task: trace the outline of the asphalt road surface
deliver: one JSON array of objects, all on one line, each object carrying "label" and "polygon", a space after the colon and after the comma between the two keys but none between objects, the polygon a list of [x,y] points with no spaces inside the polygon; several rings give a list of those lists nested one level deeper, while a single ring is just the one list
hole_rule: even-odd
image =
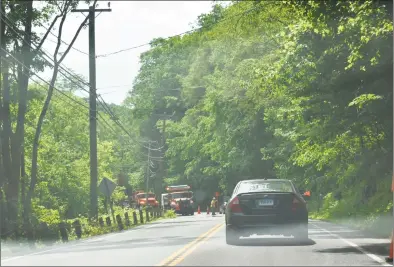
[{"label": "asphalt road surface", "polygon": [[325,222],[310,220],[309,225],[309,241],[302,244],[293,242],[290,238],[254,237],[248,238],[250,242],[237,246],[226,245],[225,240],[224,214],[213,216],[205,214],[186,216],[158,221],[123,232],[110,234],[76,242],[72,244],[58,245],[36,252],[10,255],[1,259],[1,266],[122,266],[256,266],[360,266],[393,266],[385,263],[384,257],[388,256],[389,240],[376,238],[360,232],[341,226]]}]

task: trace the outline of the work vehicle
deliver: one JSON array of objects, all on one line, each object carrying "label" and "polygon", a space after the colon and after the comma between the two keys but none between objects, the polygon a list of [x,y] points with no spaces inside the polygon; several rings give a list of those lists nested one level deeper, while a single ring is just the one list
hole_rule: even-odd
[{"label": "work vehicle", "polygon": [[143,193],[145,192],[142,190],[135,190],[137,191],[133,191],[131,197],[130,195],[129,200],[130,206],[134,209],[135,209],[139,207],[139,199],[137,197],[138,194]]},{"label": "work vehicle", "polygon": [[167,193],[163,193],[161,196],[161,206],[163,210],[167,210],[170,209],[169,194]]},{"label": "work vehicle", "polygon": [[236,186],[226,208],[225,214],[226,232],[226,243],[235,245],[239,243],[239,236],[247,237],[253,234],[263,235],[265,234],[272,235],[276,234],[291,235],[298,240],[308,240],[308,212],[305,198],[310,197],[307,195],[303,197],[291,181],[283,179],[256,179],[254,180],[244,180],[239,182]]},{"label": "work vehicle", "polygon": [[156,195],[153,193],[145,193],[141,192],[137,194],[136,195],[136,200],[137,206],[138,208],[147,207],[159,207],[159,203],[156,199]]},{"label": "work vehicle", "polygon": [[186,215],[194,215],[194,211],[193,192],[189,189],[191,189],[191,187],[187,185],[176,185],[172,186],[168,186],[167,185],[166,190],[168,193],[168,197],[170,204],[170,208],[174,210],[177,214]]}]

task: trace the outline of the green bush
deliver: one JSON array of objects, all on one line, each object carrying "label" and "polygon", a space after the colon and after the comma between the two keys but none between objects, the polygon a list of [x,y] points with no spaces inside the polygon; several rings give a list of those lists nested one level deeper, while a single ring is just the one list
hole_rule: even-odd
[{"label": "green bush", "polygon": [[176,218],[177,216],[174,210],[167,210],[164,214],[164,218]]},{"label": "green bush", "polygon": [[376,182],[376,192],[367,198],[361,194],[362,190],[355,190],[351,188],[343,192],[343,196],[342,199],[338,200],[334,198],[333,193],[330,193],[325,196],[320,210],[313,209],[310,213],[310,218],[315,219],[321,219],[328,220],[333,222],[351,226],[363,230],[371,232],[380,236],[386,237],[390,235],[392,230],[392,193],[388,191],[390,181],[384,181],[386,180]]}]

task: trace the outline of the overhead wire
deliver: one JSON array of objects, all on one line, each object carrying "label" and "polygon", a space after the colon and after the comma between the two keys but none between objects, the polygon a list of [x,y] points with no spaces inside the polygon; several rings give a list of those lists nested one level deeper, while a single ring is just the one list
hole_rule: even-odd
[{"label": "overhead wire", "polygon": [[[23,66],[26,71],[26,69],[28,70],[42,82],[46,83],[49,87],[50,85],[51,84],[29,68],[17,59],[8,51],[2,48],[0,49],[3,51],[13,58],[15,61]],[[62,91],[55,87],[54,86],[54,90],[64,96],[68,99],[78,104],[88,110],[90,110],[91,109],[87,106],[74,99]],[[100,113],[98,111],[98,115],[99,115],[101,119],[114,134],[116,135],[120,134],[108,123],[108,121],[104,119]],[[34,82],[38,85],[44,88],[40,83],[33,79],[28,74],[23,71],[22,70],[22,74],[28,77]],[[149,158],[156,159],[161,159],[164,157],[152,157],[152,156]],[[2,59],[8,62],[13,63],[5,58]],[[144,155],[145,158],[148,155]],[[142,156],[142,154],[140,151],[139,154],[140,152]]]},{"label": "overhead wire", "polygon": [[[15,22],[8,18],[8,16],[1,11],[0,12],[2,15],[2,21],[8,26],[9,26],[12,31],[18,35],[18,37],[21,37],[22,41],[29,45],[24,39],[24,38],[19,35],[21,34],[17,32],[14,28],[15,26],[10,24],[15,24]],[[41,57],[52,67],[54,67],[55,62],[49,54],[49,52],[48,52],[42,48],[41,48],[38,50],[44,55],[48,58]],[[60,64],[58,64],[59,66],[59,73],[66,78],[70,78],[60,71],[61,70],[74,77],[74,78],[77,77],[77,76],[70,73],[70,71],[65,68]],[[82,89],[82,90],[88,93],[89,93],[89,91],[83,88]],[[36,50],[38,47],[38,46],[35,42],[34,44],[36,45]],[[5,21],[6,18],[9,22]],[[34,48],[32,47],[30,46],[30,48]]]},{"label": "overhead wire", "polygon": [[[89,110],[91,109],[87,106],[72,98],[55,87],[54,86],[55,91],[60,93],[61,95],[66,97],[70,100]],[[1,50],[5,51],[8,54],[16,61],[20,64],[24,66],[24,68],[28,68],[25,65],[18,60],[9,52],[3,49]],[[46,83],[49,87],[50,84],[47,81],[38,75],[36,73],[32,72],[35,76],[39,78],[41,81],[42,82]],[[103,118],[99,112],[98,113],[98,114],[101,119],[107,126],[111,127],[107,121]],[[16,33],[18,34],[8,22],[3,19],[3,20],[10,28],[12,30]],[[51,59],[51,57],[46,54],[46,51],[40,51],[48,57],[48,58],[54,62],[55,61]],[[69,77],[65,75],[59,71],[64,77],[68,78]],[[52,63],[48,61],[50,60],[44,58],[47,62],[51,64]],[[8,19],[3,12],[3,18],[7,18]],[[40,83],[32,79],[35,83],[40,84]],[[28,76],[26,73],[22,72],[24,75]],[[30,69],[29,69],[30,71],[32,70]],[[30,77],[29,77],[30,79],[32,78]]]},{"label": "overhead wire", "polygon": [[[98,101],[104,108],[110,116],[113,121],[131,138],[134,139],[134,138],[125,128],[117,118],[111,110],[107,103],[103,100],[101,96],[101,101],[100,101],[99,96],[96,93],[96,97]],[[84,81],[79,77],[70,73],[71,72],[59,64],[59,68],[80,82],[80,83],[90,87],[89,83],[88,83]],[[13,30],[13,25],[11,25],[3,19],[8,19],[11,23],[15,23],[11,20],[10,20],[4,12],[0,11],[3,14],[2,19],[16,34],[20,34],[14,29]],[[72,83],[76,84],[79,88],[86,92],[91,93],[66,75],[64,75],[59,69],[59,73],[61,74]],[[53,61],[53,63],[48,61],[50,60],[44,58],[48,63],[53,64],[55,63],[50,56],[48,56],[47,52],[42,49],[38,49],[51,60]],[[164,147],[156,148],[149,148],[145,146],[141,144],[144,148],[152,150],[160,150]],[[99,102],[103,101],[105,103],[104,104]],[[21,40],[25,41],[22,37]],[[99,114],[98,112],[99,116],[101,116],[100,112]]]},{"label": "overhead wire", "polygon": [[[96,55],[96,58],[102,58],[107,57],[121,53],[139,48],[146,46],[151,45],[153,41],[151,41],[146,43],[127,48],[104,54],[98,55]],[[159,38],[163,40],[168,40],[175,37],[179,37],[184,35],[187,34],[196,32],[205,28],[206,27],[203,26],[190,30],[177,34],[163,38]],[[257,6],[240,13],[225,19],[219,20],[219,21],[215,23],[218,24],[235,18],[246,14],[257,9],[261,8],[262,7],[257,5]]]},{"label": "overhead wire", "polygon": [[[8,51],[4,50],[6,49],[1,48],[1,50],[8,54],[11,57],[17,62],[23,66],[26,71],[26,69],[28,70],[42,82],[43,82],[49,86],[50,86],[50,83],[34,72],[29,68],[22,63],[17,59]],[[57,92],[61,95],[65,97],[78,105],[83,107],[87,110],[91,109],[87,106],[74,99],[62,91],[55,87],[54,88],[55,92]],[[120,134],[102,117],[100,113],[98,113],[101,118],[101,119],[110,130],[116,135]],[[28,77],[39,86],[43,88],[42,84],[37,81],[30,76],[24,71],[22,71],[22,74]],[[154,159],[163,159],[160,157],[152,157],[152,156],[149,158]],[[9,59],[5,58],[2,59],[6,61],[7,62],[12,63]],[[145,157],[148,156],[138,152]],[[35,127],[36,126],[31,125],[31,127]],[[80,111],[80,109],[77,110]]]}]

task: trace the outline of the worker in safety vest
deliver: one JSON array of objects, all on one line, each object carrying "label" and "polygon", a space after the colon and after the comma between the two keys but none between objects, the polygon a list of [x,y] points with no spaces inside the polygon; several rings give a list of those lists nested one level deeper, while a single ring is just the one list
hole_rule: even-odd
[{"label": "worker in safety vest", "polygon": [[217,201],[215,197],[214,196],[211,202],[212,217],[214,214],[215,216],[216,205],[217,207]]}]

